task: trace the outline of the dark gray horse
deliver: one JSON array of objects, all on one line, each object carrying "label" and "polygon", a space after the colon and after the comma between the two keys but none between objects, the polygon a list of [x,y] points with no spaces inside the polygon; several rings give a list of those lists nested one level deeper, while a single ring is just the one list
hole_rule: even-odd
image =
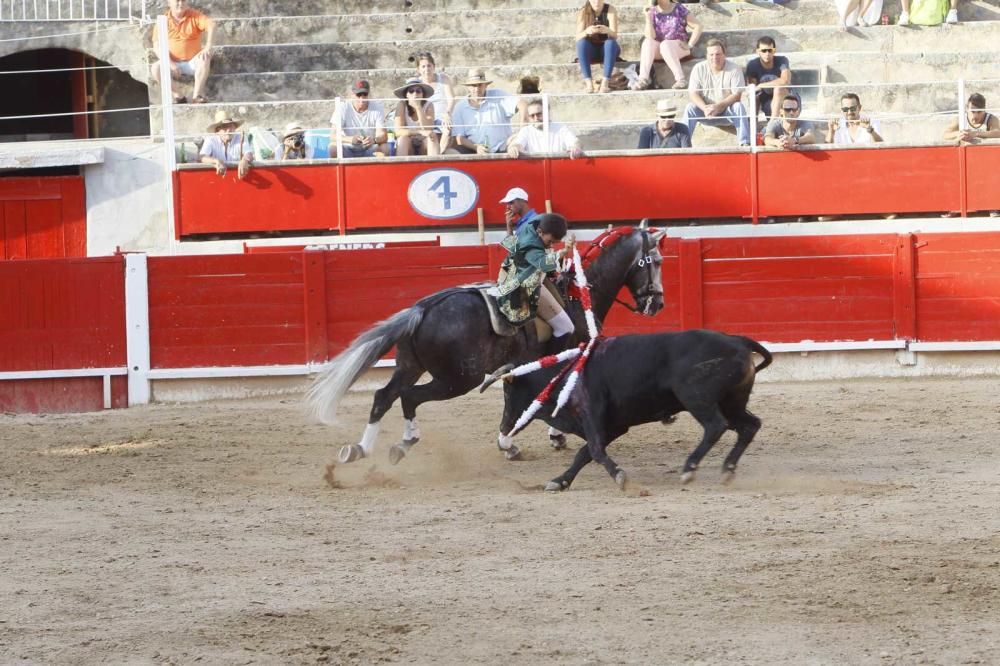
[{"label": "dark gray horse", "polygon": [[[359,443],[341,447],[338,459],[344,464],[372,454],[383,416],[400,397],[405,421],[402,441],[390,448],[390,459],[395,465],[421,437],[415,419],[417,407],[424,402],[446,400],[462,395],[479,386],[486,375],[509,362],[519,363],[535,359],[545,351],[534,334],[534,326],[524,326],[513,337],[494,334],[485,301],[476,287],[453,287],[432,294],[363,332],[317,377],[307,395],[315,417],[332,424],[340,400],[357,378],[396,345],[396,369],[389,382],[375,393],[368,424]],[[639,312],[652,317],[663,307],[660,256],[657,246],[665,231],[649,231],[643,226],[614,229],[596,239],[585,257],[585,272],[590,285],[594,316],[600,324],[623,287],[628,287]],[[569,301],[567,311],[577,325],[577,333],[567,336],[563,349],[586,338],[583,313],[579,301]],[[509,460],[517,458],[518,450],[509,439],[501,438],[499,445]],[[420,385],[415,384],[426,371],[432,380]]]}]

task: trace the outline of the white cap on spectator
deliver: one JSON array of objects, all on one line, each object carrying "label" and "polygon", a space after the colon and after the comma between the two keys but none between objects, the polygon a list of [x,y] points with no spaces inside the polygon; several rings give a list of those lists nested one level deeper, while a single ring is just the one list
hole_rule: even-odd
[{"label": "white cap on spectator", "polygon": [[527,202],[529,197],[525,190],[518,187],[510,189],[504,197],[499,202],[505,204],[510,203],[517,199],[521,199]]}]

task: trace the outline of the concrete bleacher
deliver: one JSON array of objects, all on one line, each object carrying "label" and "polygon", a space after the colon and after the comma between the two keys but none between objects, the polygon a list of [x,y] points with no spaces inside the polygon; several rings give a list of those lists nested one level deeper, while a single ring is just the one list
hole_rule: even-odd
[{"label": "concrete bleacher", "polygon": [[[573,124],[588,149],[633,148],[638,124],[649,123],[656,98],[669,97],[684,105],[686,92],[666,90],[580,95],[580,74],[573,60],[576,4],[556,9],[543,0],[368,0],[313,0],[291,3],[274,0],[207,1],[198,4],[219,20],[222,33],[207,93],[214,102],[232,108],[254,125],[278,128],[293,118],[310,127],[327,127],[335,96],[344,95],[351,81],[363,75],[373,82],[373,97],[390,98],[393,89],[414,73],[414,53],[431,50],[441,70],[459,81],[470,66],[486,66],[495,86],[513,93],[521,75],[540,75],[543,90],[553,95],[553,119]],[[848,90],[860,93],[866,111],[880,117],[884,134],[895,142],[935,141],[946,118],[913,118],[922,114],[947,114],[958,107],[956,80],[997,78],[995,46],[1000,36],[1000,9],[995,0],[962,0],[959,11],[962,24],[927,27],[888,25],[838,32],[836,14],[831,0],[800,0],[784,5],[742,2],[686,5],[706,29],[687,71],[704,55],[704,42],[713,35],[726,41],[731,59],[742,65],[750,58],[758,36],[774,36],[780,54],[789,56],[805,105],[805,116],[820,119],[836,114],[840,95]],[[619,5],[622,58],[629,62],[638,60],[643,5]],[[175,129],[181,135],[201,135],[218,106],[175,106]],[[717,129],[699,127],[695,145],[733,144],[733,136]],[[969,88],[983,91],[993,105],[1000,97],[1000,86],[993,82]],[[666,88],[673,81],[661,63],[657,65],[658,83]],[[895,17],[899,10],[895,0],[886,0],[885,12]],[[154,110],[154,127],[160,122]]]}]

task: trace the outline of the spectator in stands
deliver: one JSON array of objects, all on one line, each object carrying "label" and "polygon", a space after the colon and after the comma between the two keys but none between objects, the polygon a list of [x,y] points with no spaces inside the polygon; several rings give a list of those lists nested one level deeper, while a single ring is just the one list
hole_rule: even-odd
[{"label": "spectator in stands", "polygon": [[839,30],[844,31],[850,27],[858,26],[865,27],[877,24],[881,18],[883,7],[883,0],[835,0],[835,4],[839,18]]},{"label": "spectator in stands", "polygon": [[816,140],[813,134],[811,123],[799,120],[801,109],[801,102],[798,96],[793,94],[786,94],[782,99],[780,110],[780,117],[773,118],[768,124],[764,134],[764,145],[787,150],[797,150],[801,145],[814,144]]},{"label": "spectator in stands", "polygon": [[455,152],[466,154],[486,154],[506,151],[508,140],[512,132],[510,121],[516,109],[517,98],[500,90],[488,89],[491,82],[481,68],[472,68],[463,84],[469,89],[469,96],[456,104],[453,123],[453,133],[455,140]]},{"label": "spectator in stands", "polygon": [[971,144],[978,143],[985,139],[993,139],[1000,138],[1000,118],[993,114],[986,111],[987,106],[985,97],[979,93],[973,93],[968,99],[966,107],[966,129],[961,128],[958,120],[952,121],[944,133],[944,140],[953,141],[959,144]]},{"label": "spectator in stands", "polygon": [[730,124],[736,126],[739,145],[748,146],[750,142],[749,131],[749,120],[741,98],[745,82],[742,70],[734,63],[727,61],[725,47],[721,40],[712,37],[706,44],[706,60],[697,64],[692,70],[689,85],[689,96],[691,101],[685,109],[684,120],[693,138],[696,123],[703,122],[710,124]]},{"label": "spectator in stands", "polygon": [[207,127],[211,134],[205,138],[200,153],[202,163],[213,165],[218,175],[223,177],[227,172],[227,165],[231,163],[238,163],[238,177],[241,181],[248,173],[253,163],[253,153],[249,142],[244,133],[235,131],[243,124],[244,120],[228,115],[224,110],[220,109],[215,113],[215,121]]},{"label": "spectator in stands", "polygon": [[336,134],[336,142],[342,146],[344,158],[388,156],[386,144],[388,138],[385,123],[385,113],[381,102],[369,100],[370,92],[369,80],[359,79],[352,84],[350,92],[353,99],[348,103],[340,105],[331,118],[331,123]]},{"label": "spectator in stands", "polygon": [[440,131],[442,144],[446,147],[450,140],[452,117],[456,101],[454,94],[452,81],[447,75],[437,72],[435,60],[430,52],[425,51],[417,54],[417,68],[421,82],[431,86],[433,92],[428,98],[434,108],[435,123]]},{"label": "spectator in stands", "polygon": [[[215,22],[204,14],[189,7],[187,0],[168,0],[167,19],[167,33],[171,78],[194,77],[191,103],[205,103],[204,88],[210,72],[211,55],[216,27]],[[156,84],[160,83],[160,62],[153,62],[151,66],[151,75]],[[154,50],[158,49],[158,29],[154,28],[152,37]],[[187,97],[174,93],[174,102],[182,104],[187,102]],[[205,37],[204,47],[202,43],[203,33]]]},{"label": "spectator in stands", "polygon": [[[639,69],[639,77],[631,88],[638,90],[645,90],[651,85],[654,60],[663,60],[674,76],[673,89],[683,89],[687,87],[687,81],[680,62],[690,56],[691,50],[697,43],[702,33],[702,26],[691,16],[685,6],[672,0],[657,0],[645,13],[644,39],[641,46]],[[688,29],[692,32],[689,38]]]},{"label": "spectator in stands", "polygon": [[401,86],[394,90],[394,95],[400,99],[395,110],[396,155],[400,156],[421,155],[435,156],[440,154],[440,133],[434,129],[435,112],[433,104],[429,99],[434,92],[431,86],[422,82],[417,76],[409,79]]},{"label": "spectator in stands", "polygon": [[[913,12],[917,15],[911,20],[920,25],[940,25],[942,11],[937,6],[945,0],[917,0],[919,8]],[[901,0],[902,11],[897,24],[904,26],[910,25],[911,21],[910,9],[912,0]],[[950,0],[950,8],[944,18],[945,22],[951,24],[959,23],[957,12],[958,0]]]},{"label": "spectator in stands", "polygon": [[779,116],[779,108],[781,101],[788,92],[788,87],[791,83],[792,73],[787,57],[775,55],[776,47],[774,39],[769,36],[762,36],[757,40],[756,51],[758,55],[747,63],[745,77],[747,84],[756,84],[757,90],[756,100],[758,112],[763,111],[764,115],[770,118]]},{"label": "spectator in stands", "polygon": [[538,215],[536,211],[528,206],[528,195],[524,189],[517,187],[510,189],[500,201],[505,207],[505,218],[508,235],[512,234],[519,230],[523,224],[528,223],[535,219]]},{"label": "spectator in stands", "polygon": [[534,155],[550,153],[567,153],[572,160],[584,154],[580,146],[579,140],[571,130],[563,124],[550,122],[546,132],[544,121],[543,102],[539,99],[533,99],[528,102],[527,113],[528,123],[523,127],[509,144],[507,152],[512,157],[516,158],[522,155]]},{"label": "spectator in stands", "polygon": [[841,145],[864,144],[880,143],[884,141],[879,124],[868,117],[861,114],[862,106],[858,95],[854,93],[847,93],[842,96],[841,103],[841,108],[844,118],[843,124],[836,118],[831,119],[828,124],[825,142]]},{"label": "spectator in stands", "polygon": [[518,98],[514,120],[514,126],[517,130],[528,123],[527,112],[528,102],[536,95],[540,94],[540,80],[538,76],[527,75],[519,79],[517,92]]},{"label": "spectator in stands", "polygon": [[304,159],[306,158],[306,149],[304,136],[305,131],[299,122],[292,122],[287,124],[281,136],[281,144],[280,153],[277,157],[281,161]]},{"label": "spectator in stands", "polygon": [[668,99],[660,99],[656,105],[657,121],[652,124],[641,129],[637,149],[691,148],[692,144],[689,131],[686,125],[675,122],[676,108],[673,102]]},{"label": "spectator in stands", "polygon": [[615,63],[621,50],[617,40],[618,34],[618,17],[616,9],[602,0],[587,0],[577,14],[577,38],[576,45],[577,57],[584,82],[584,92],[591,93],[595,91],[592,74],[592,63],[603,62],[603,78],[598,91],[605,93],[610,91],[609,82]]}]

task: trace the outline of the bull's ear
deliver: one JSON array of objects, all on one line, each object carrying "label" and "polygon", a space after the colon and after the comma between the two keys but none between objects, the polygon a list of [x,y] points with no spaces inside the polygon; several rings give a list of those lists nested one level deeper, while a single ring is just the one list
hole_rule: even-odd
[{"label": "bull's ear", "polygon": [[643,229],[643,230],[648,228],[649,220],[649,218],[643,218],[640,223],[639,225],[639,229]]},{"label": "bull's ear", "polygon": [[667,229],[662,229],[657,231],[653,234],[651,238],[654,242],[658,242],[667,235]]}]

